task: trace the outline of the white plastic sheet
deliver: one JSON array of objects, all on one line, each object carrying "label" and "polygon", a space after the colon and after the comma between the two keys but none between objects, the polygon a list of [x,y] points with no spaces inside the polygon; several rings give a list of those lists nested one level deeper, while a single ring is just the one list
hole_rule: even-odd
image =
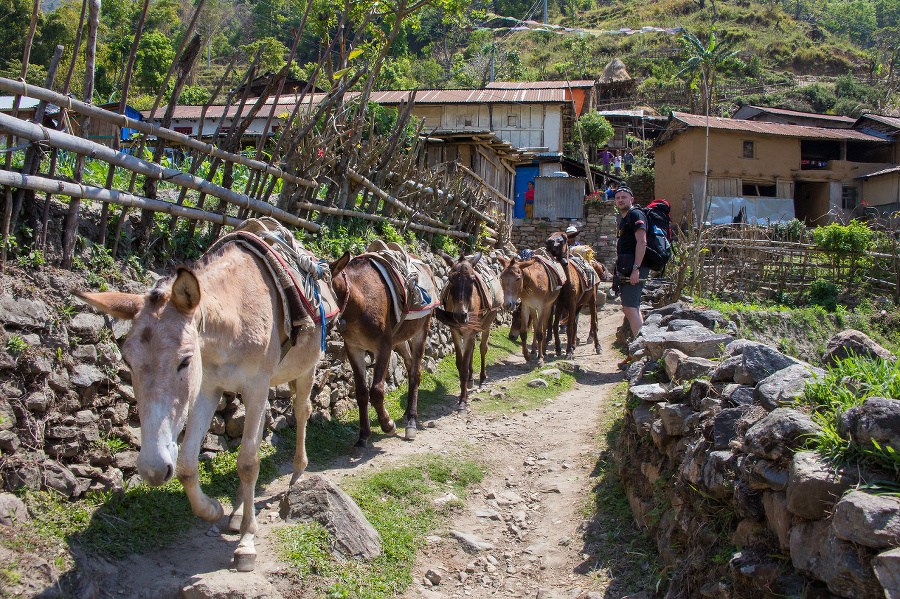
[{"label": "white plastic sheet", "polygon": [[794,200],[790,198],[748,197],[732,197],[710,196],[710,206],[707,221],[713,224],[726,224],[734,222],[743,207],[744,217],[741,221],[748,224],[782,222],[786,222],[795,218],[794,205]]}]

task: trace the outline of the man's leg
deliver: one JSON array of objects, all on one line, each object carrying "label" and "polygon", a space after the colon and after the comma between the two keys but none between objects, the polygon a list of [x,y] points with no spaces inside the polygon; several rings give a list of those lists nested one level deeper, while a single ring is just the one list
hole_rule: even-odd
[{"label": "man's leg", "polygon": [[639,308],[626,306],[623,306],[623,313],[628,321],[633,335],[637,337],[643,323],[642,315]]}]

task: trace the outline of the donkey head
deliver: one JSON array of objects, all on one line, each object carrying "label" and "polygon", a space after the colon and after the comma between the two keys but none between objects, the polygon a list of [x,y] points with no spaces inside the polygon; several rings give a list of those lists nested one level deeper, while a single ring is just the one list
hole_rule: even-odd
[{"label": "donkey head", "polygon": [[546,248],[549,254],[559,262],[564,265],[567,265],[569,252],[568,251],[568,241],[565,233],[561,232],[556,232],[551,234],[546,241]]},{"label": "donkey head", "polygon": [[503,308],[509,310],[514,309],[521,299],[524,287],[524,280],[523,269],[534,263],[534,259],[523,261],[513,256],[507,263],[501,257],[501,265],[505,268],[500,275],[501,286],[503,290],[504,296]]},{"label": "donkey head", "polygon": [[482,257],[482,253],[478,252],[470,259],[461,254],[455,263],[451,257],[445,253],[441,252],[441,256],[451,267],[448,277],[445,294],[445,304],[444,309],[453,316],[453,320],[460,324],[468,322],[469,313],[478,308],[473,308],[472,299],[476,295],[475,288],[477,284],[475,267]]},{"label": "donkey head", "polygon": [[189,268],[179,267],[175,278],[162,281],[146,295],[109,292],[103,293],[72,292],[77,297],[114,318],[132,320],[132,327],[121,347],[123,359],[132,372],[132,381],[141,424],[142,442],[137,464],[141,478],[153,487],[168,481],[174,474],[178,456],[177,439],[184,426],[190,408],[199,391],[202,375],[199,333],[195,323],[201,295],[197,277]]}]

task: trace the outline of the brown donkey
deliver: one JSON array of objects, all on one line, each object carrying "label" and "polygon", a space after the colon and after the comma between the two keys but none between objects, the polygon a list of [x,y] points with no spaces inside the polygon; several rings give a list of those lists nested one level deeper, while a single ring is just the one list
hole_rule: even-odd
[{"label": "brown donkey", "polygon": [[503,300],[502,292],[495,274],[493,280],[497,285],[491,285],[491,281],[478,282],[486,277],[475,269],[482,257],[481,251],[469,259],[462,255],[456,260],[442,252],[441,256],[451,268],[446,286],[442,292],[443,307],[435,310],[436,319],[450,328],[456,354],[456,361],[460,382],[460,395],[457,409],[461,411],[468,409],[468,386],[473,377],[473,366],[475,342],[476,335],[481,334],[480,345],[481,365],[479,385],[483,385],[486,378],[486,366],[485,361],[491,329]]},{"label": "brown donkey", "polygon": [[[588,339],[592,339],[597,353],[601,353],[597,333],[596,284],[589,284],[579,272],[580,267],[593,280],[592,273],[586,270],[594,266],[579,258],[570,254],[566,233],[556,232],[549,236],[546,242],[547,252],[566,268],[566,279],[556,304],[552,326],[557,356],[562,355],[559,334],[560,321],[565,315],[566,323],[567,345],[566,358],[572,358],[577,340],[578,317],[581,309],[587,305],[591,319],[591,325]],[[575,265],[578,260],[579,266]]]},{"label": "brown donkey", "polygon": [[504,308],[512,310],[519,304],[521,308],[521,330],[515,331],[511,327],[510,336],[521,335],[523,356],[527,362],[531,360],[527,342],[528,327],[533,326],[535,340],[537,344],[538,364],[543,365],[546,348],[545,336],[554,305],[560,293],[560,287],[548,270],[552,266],[545,266],[537,256],[523,261],[515,257],[508,260],[499,258],[504,269],[500,276],[504,297]]},{"label": "brown donkey", "polygon": [[[210,522],[218,521],[225,513],[219,501],[204,494],[199,485],[198,454],[223,391],[239,392],[247,411],[237,465],[240,483],[230,525],[240,529],[240,541],[234,552],[234,565],[240,572],[254,569],[256,553],[254,540],[257,524],[254,506],[254,492],[259,472],[259,454],[269,387],[288,382],[292,390],[298,430],[292,485],[307,466],[305,431],[311,408],[309,396],[321,350],[322,322],[298,333],[295,346],[290,345],[291,331],[285,331],[284,308],[275,282],[263,261],[240,244],[229,244],[203,258],[194,269],[180,267],[174,277],[162,280],[147,294],[73,292],[77,297],[115,318],[131,320],[133,325],[121,348],[123,360],[130,367],[140,421],[142,442],[137,464],[141,478],[151,486],[160,486],[176,475],[184,487],[194,514]],[[178,438],[183,428],[185,433],[179,449]]]},{"label": "brown donkey", "polygon": [[[391,435],[395,430],[395,424],[385,409],[385,380],[392,350],[396,350],[404,360],[408,377],[408,397],[405,415],[405,438],[412,441],[416,436],[418,419],[417,407],[418,389],[421,378],[421,364],[431,319],[431,310],[417,318],[404,320],[398,325],[388,284],[369,256],[361,255],[353,258],[346,252],[342,257],[330,264],[333,289],[342,308],[342,315],[338,326],[345,343],[345,349],[353,373],[360,420],[360,434],[353,453],[360,456],[368,443],[371,433],[368,411],[369,403],[374,408],[382,431]],[[374,355],[374,369],[371,387],[366,382],[366,351]]]}]

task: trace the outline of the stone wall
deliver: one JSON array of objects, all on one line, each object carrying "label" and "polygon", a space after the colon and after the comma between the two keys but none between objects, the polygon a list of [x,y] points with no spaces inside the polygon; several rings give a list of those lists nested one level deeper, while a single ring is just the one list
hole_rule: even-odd
[{"label": "stone wall", "polygon": [[554,232],[563,231],[569,226],[574,224],[579,230],[579,242],[593,247],[598,260],[610,268],[614,266],[616,256],[617,216],[613,201],[604,201],[598,205],[585,208],[586,218],[576,220],[570,219],[547,220],[541,219],[516,219],[511,229],[511,241],[519,249],[535,249],[543,247],[548,236]]},{"label": "stone wall", "polygon": [[[629,388],[622,431],[616,449],[617,464],[636,523],[655,537],[662,560],[672,569],[668,598],[831,597],[900,597],[900,498],[870,493],[858,487],[877,478],[896,482],[896,473],[866,473],[858,467],[837,467],[805,448],[809,437],[820,430],[820,424],[792,401],[802,394],[805,382],[823,375],[823,371],[757,342],[736,338],[735,327],[717,311],[699,310],[678,303],[650,312],[638,338],[628,346],[633,361],[628,370]],[[846,442],[864,445],[874,439],[889,447],[900,446],[900,399],[870,398],[840,418]],[[829,343],[830,349],[853,346],[859,356],[862,347],[846,341],[866,337],[854,332]],[[880,351],[863,338],[874,356]]]},{"label": "stone wall", "polygon": [[[53,489],[68,497],[78,497],[90,490],[121,489],[136,473],[136,461],[140,444],[140,427],[130,372],[121,359],[117,343],[128,333],[128,322],[109,320],[68,296],[71,288],[90,289],[90,285],[73,273],[47,268],[17,274],[14,269],[2,277],[0,300],[0,472],[6,488]],[[355,405],[353,380],[340,336],[334,330],[327,336],[327,349],[319,365],[312,394],[314,418],[328,420],[346,415]],[[239,397],[227,392],[222,398],[203,446],[204,453],[217,452],[240,445],[245,412]],[[266,416],[267,435],[295,424],[288,385],[271,388]],[[424,369],[432,373],[440,359],[454,351],[448,329],[433,320],[425,351]],[[393,353],[387,379],[389,391],[405,383],[406,374],[402,361]],[[449,269],[441,259],[425,251],[420,252],[443,286]],[[129,281],[117,290],[141,294],[148,287]],[[496,253],[487,258],[497,268]],[[501,312],[501,320],[508,322],[509,314]]]}]

